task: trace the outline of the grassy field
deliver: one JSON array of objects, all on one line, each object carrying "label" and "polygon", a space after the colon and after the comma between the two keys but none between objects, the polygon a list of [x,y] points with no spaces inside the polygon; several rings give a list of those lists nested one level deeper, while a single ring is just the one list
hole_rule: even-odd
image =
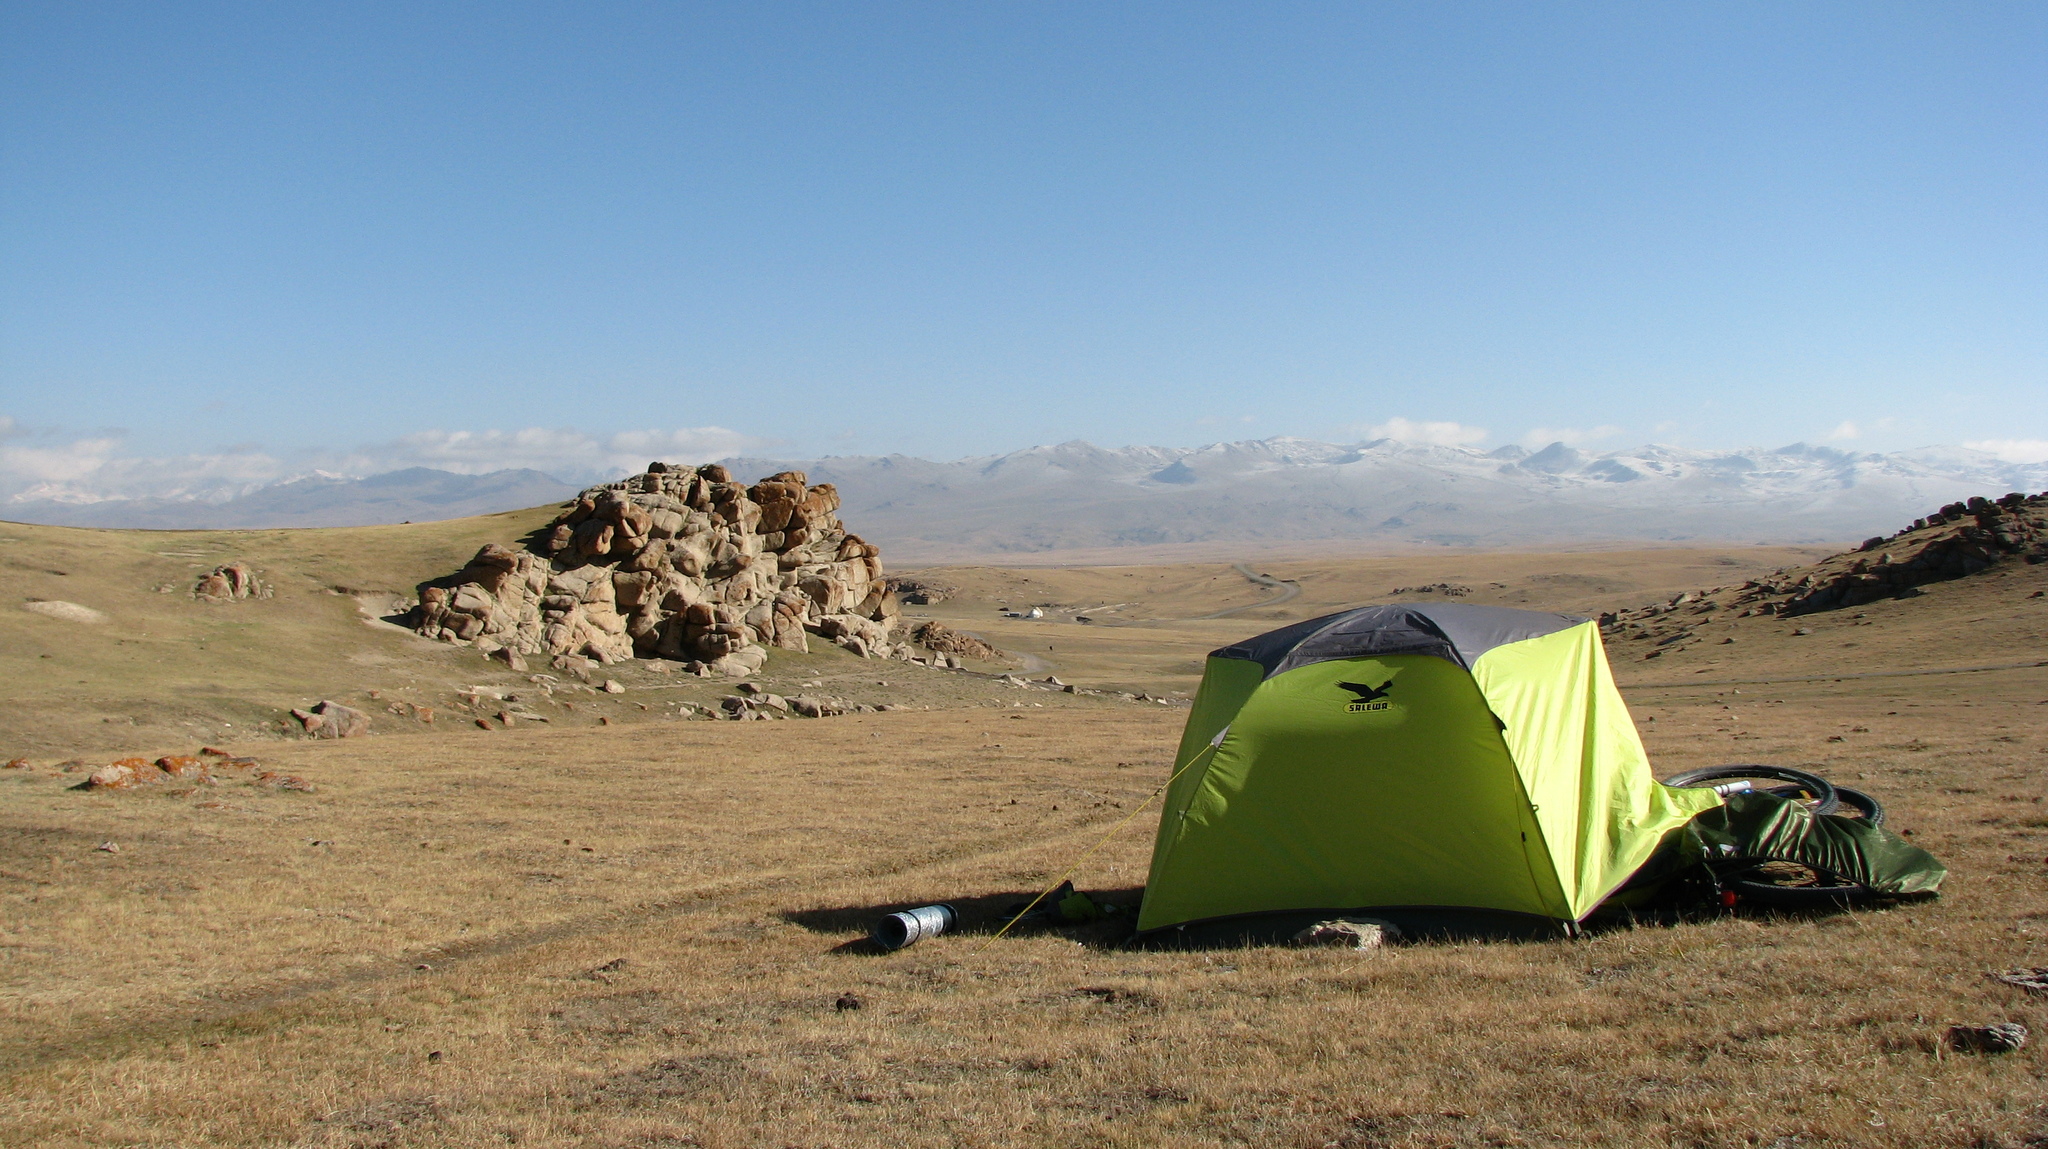
[{"label": "grassy field", "polygon": [[[494,672],[475,655],[365,623],[357,605],[454,567],[480,540],[517,537],[517,515],[431,528],[154,535],[0,526],[21,596],[80,602],[114,620],[94,627],[12,610],[0,625],[0,752],[30,759],[0,780],[0,1144],[57,1146],[1662,1145],[2022,1146],[2048,1144],[2048,1003],[1985,978],[1987,970],[2048,964],[2048,667],[2048,570],[2020,566],[1851,612],[1718,623],[1733,640],[1650,661],[1620,643],[1612,656],[1660,773],[1737,759],[1805,766],[1875,794],[1953,873],[1940,901],[1814,919],[1747,914],[1542,943],[1413,945],[1366,953],[1265,948],[1163,953],[1122,947],[1118,925],[991,938],[998,908],[1032,894],[1132,813],[1075,879],[1113,904],[1136,905],[1154,826],[1145,801],[1166,774],[1183,710],[823,653],[773,662],[768,682],[831,681],[834,693],[912,708],[809,722],[675,721],[672,700],[727,689],[629,667],[624,695],[554,694],[534,702],[552,721],[477,730],[458,694]],[[1740,549],[1262,562],[1254,567],[1302,588],[1286,602],[1228,565],[932,572],[961,594],[923,609],[1084,683],[1164,694],[1193,688],[1201,651],[1281,623],[1430,582],[1470,585],[1470,600],[1585,612],[1636,604],[1800,561],[1798,552]],[[65,761],[188,751],[213,740],[313,786],[279,791],[225,767],[219,783],[87,794]],[[319,697],[378,704],[410,692],[445,709],[431,725],[380,710],[374,736],[332,744],[283,739],[278,710]],[[963,907],[967,928],[889,956],[859,942],[878,912],[941,899]],[[182,593],[193,573],[230,558],[250,558],[279,589],[273,599],[207,608]],[[2038,1041],[2003,1058],[1947,1054],[1937,1044],[1948,1023],[2028,1024]],[[1052,607],[1044,621],[1000,617],[1029,604]]]}]

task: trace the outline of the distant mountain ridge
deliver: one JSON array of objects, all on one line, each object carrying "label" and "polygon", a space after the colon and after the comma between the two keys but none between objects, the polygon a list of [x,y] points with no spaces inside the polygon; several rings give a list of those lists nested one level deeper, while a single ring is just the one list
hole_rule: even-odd
[{"label": "distant mountain ridge", "polygon": [[174,529],[222,529],[355,526],[466,517],[559,501],[573,496],[579,488],[532,469],[508,469],[480,475],[463,475],[419,466],[360,478],[317,475],[292,478],[222,500],[152,498],[103,500],[85,503],[42,500],[0,504],[0,518],[52,525],[115,528]]},{"label": "distant mountain ridge", "polygon": [[[724,461],[743,480],[791,468],[840,488],[846,522],[896,562],[1197,543],[1262,544],[1304,542],[1501,547],[1600,541],[1840,542],[1890,530],[1948,501],[2048,489],[2048,464],[2012,464],[1982,452],[1941,446],[1878,455],[1797,443],[1768,450],[1704,451],[1657,445],[1593,454],[1557,442],[1533,452],[1511,446],[1489,451],[1381,439],[1348,445],[1284,437],[1183,448],[1103,448],[1077,441],[946,463],[900,455],[799,459],[732,458]],[[0,517],[67,525],[192,528],[359,525],[488,513],[568,499],[577,488],[532,470],[508,470],[474,477],[416,468],[362,479],[300,478],[219,502],[136,499],[83,504],[15,503],[0,508]]]},{"label": "distant mountain ridge", "polygon": [[1835,542],[1887,531],[1952,499],[2048,488],[2048,464],[2014,464],[1969,449],[1941,447],[1874,455],[1799,444],[1769,450],[1703,451],[1655,445],[1597,454],[1554,443],[1533,453],[1513,446],[1490,451],[1383,440],[1346,445],[1290,437],[1183,448],[1101,448],[1079,441],[942,464],[903,456],[728,461],[741,474],[793,467],[841,487],[850,524],[900,558],[995,554],[1209,542],[1271,543],[1340,540],[1428,545],[1497,547],[1579,541]]}]

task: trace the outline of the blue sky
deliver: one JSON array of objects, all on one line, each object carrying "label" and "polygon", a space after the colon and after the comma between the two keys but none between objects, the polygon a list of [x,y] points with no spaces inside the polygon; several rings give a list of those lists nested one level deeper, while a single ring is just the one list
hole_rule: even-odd
[{"label": "blue sky", "polygon": [[57,5],[17,2],[0,10],[0,471],[81,484],[118,459],[184,459],[188,467],[446,465],[773,447],[786,455],[901,452],[946,458],[1054,441],[1177,444],[1287,434],[1344,441],[1382,432],[1480,445],[1562,438],[1596,448],[1655,441],[1710,447],[1812,441],[1869,451],[1965,441],[2048,457],[2048,9],[2038,5],[1117,4]]}]

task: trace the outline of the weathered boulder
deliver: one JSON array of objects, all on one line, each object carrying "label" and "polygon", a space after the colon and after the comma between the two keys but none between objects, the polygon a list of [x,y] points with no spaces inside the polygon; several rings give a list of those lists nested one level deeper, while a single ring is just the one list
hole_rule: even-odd
[{"label": "weathered boulder", "polygon": [[122,761],[103,766],[93,771],[88,777],[82,788],[96,790],[132,788],[143,781],[144,777],[132,761]]},{"label": "weathered boulder", "polygon": [[806,652],[813,634],[860,655],[887,656],[898,607],[883,577],[878,548],[845,531],[836,516],[839,496],[830,484],[809,485],[802,472],[781,472],[746,487],[717,464],[692,468],[656,462],[640,475],[585,490],[522,550],[495,543],[482,548],[461,572],[422,585],[412,625],[426,637],[480,645],[501,659],[540,654],[612,664],[638,657],[684,661],[701,672],[745,676],[764,664],[767,646]]},{"label": "weathered boulder", "polygon": [[294,709],[290,712],[301,724],[305,733],[312,738],[335,739],[359,736],[369,732],[370,718],[365,712],[337,703],[324,700],[309,710]]},{"label": "weathered boulder", "polygon": [[270,597],[271,589],[257,579],[255,571],[245,563],[237,562],[216,568],[199,579],[193,593],[196,598],[208,602],[229,602],[256,597]]},{"label": "weathered boulder", "polygon": [[1289,941],[1295,946],[1324,946],[1363,950],[1375,949],[1400,939],[1400,931],[1391,923],[1373,918],[1342,918],[1317,922],[1296,934]]},{"label": "weathered boulder", "polygon": [[912,638],[918,645],[943,655],[972,658],[983,661],[1005,661],[1006,657],[1000,649],[972,635],[955,630],[936,621],[928,621],[919,625],[912,633]]}]

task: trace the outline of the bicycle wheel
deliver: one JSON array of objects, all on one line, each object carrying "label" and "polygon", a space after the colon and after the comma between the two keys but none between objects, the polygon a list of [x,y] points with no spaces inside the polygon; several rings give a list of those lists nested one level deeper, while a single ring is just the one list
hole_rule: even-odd
[{"label": "bicycle wheel", "polygon": [[1685,771],[1664,780],[1663,785],[1675,787],[1693,787],[1720,782],[1712,787],[1726,795],[1756,788],[1738,785],[1743,782],[1762,779],[1791,784],[1801,792],[1790,796],[1770,789],[1764,792],[1811,802],[1808,809],[1815,814],[1835,813],[1840,805],[1837,789],[1819,776],[1796,769],[1758,764],[1728,764]]}]

